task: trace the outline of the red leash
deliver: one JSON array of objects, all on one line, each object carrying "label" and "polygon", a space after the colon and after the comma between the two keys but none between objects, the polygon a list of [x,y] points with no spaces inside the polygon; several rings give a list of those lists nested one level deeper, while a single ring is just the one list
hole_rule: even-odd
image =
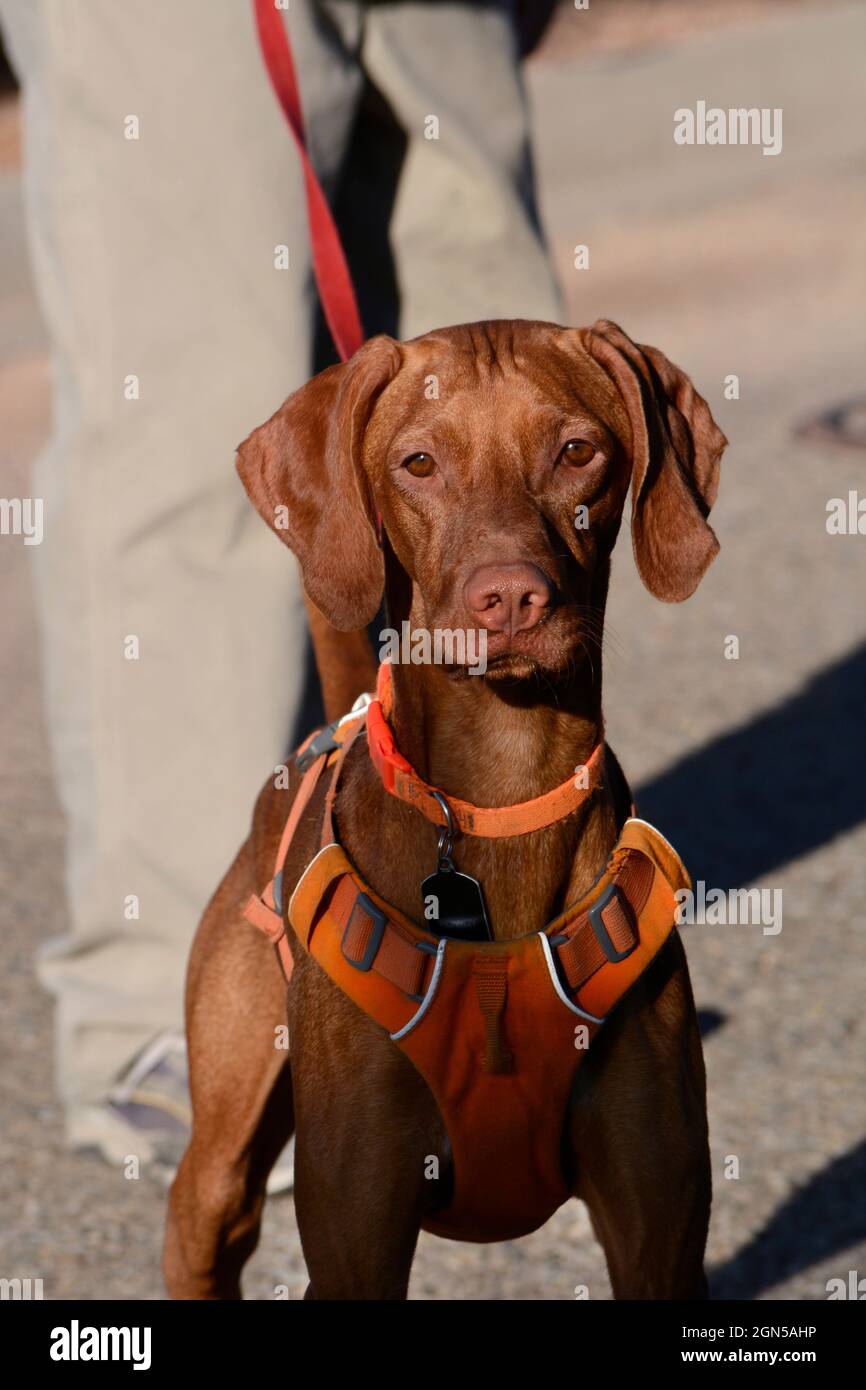
[{"label": "red leash", "polygon": [[254,0],[256,24],[263,58],[273,87],[298,149],[303,169],[314,274],[328,327],[340,357],[344,361],[353,355],[365,340],[351,278],[337,228],[320,184],[308,156],[300,97],[291,50],[281,14],[274,6],[274,0]]}]

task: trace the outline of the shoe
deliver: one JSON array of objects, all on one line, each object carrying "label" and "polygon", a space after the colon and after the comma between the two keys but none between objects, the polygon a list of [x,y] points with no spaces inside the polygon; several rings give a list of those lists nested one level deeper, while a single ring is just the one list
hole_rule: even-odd
[{"label": "shoe", "polygon": [[[172,1182],[190,1137],[191,1119],[185,1039],[181,1032],[161,1032],[141,1051],[111,1089],[104,1104],[75,1107],[67,1116],[67,1136],[70,1146],[79,1150],[95,1149],[112,1167],[126,1164],[133,1155],[144,1169],[166,1187]],[[294,1188],[294,1141],[292,1137],[268,1177],[267,1192],[272,1195]]]}]

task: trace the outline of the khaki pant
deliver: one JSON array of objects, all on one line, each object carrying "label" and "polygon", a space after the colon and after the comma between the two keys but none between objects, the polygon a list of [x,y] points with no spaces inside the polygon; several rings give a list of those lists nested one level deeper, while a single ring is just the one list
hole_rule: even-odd
[{"label": "khaki pant", "polygon": [[[34,272],[51,339],[55,385],[53,438],[36,466],[33,493],[45,500],[45,539],[35,552],[49,726],[68,835],[68,930],[44,951],[39,974],[56,999],[58,1071],[62,1098],[73,1107],[100,1100],[116,1073],[157,1030],[181,1025],[185,958],[201,910],[246,832],[255,792],[290,743],[304,678],[304,622],[295,565],[253,513],[233,472],[233,448],[313,371],[315,310],[299,164],[260,60],[249,0],[0,0],[6,40],[24,88],[26,184]],[[354,184],[346,221],[375,228],[386,197],[377,174],[377,145],[359,140],[355,119],[375,86],[374,118],[400,131],[400,171],[387,212],[390,249],[371,232],[364,244],[368,332],[390,325],[376,308],[380,267],[390,263],[399,294],[399,332],[408,337],[442,324],[498,316],[557,318],[557,299],[534,219],[524,106],[507,5],[291,1],[288,17],[313,154],[331,195]],[[289,269],[275,267],[275,247],[289,247]]]}]

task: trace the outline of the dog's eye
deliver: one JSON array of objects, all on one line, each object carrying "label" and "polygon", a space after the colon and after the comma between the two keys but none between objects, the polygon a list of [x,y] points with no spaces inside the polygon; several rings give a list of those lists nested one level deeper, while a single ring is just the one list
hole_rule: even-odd
[{"label": "dog's eye", "polygon": [[410,456],[403,461],[403,467],[411,474],[416,477],[428,477],[436,470],[436,464],[433,457],[423,451]]},{"label": "dog's eye", "polygon": [[572,439],[565,443],[560,452],[559,459],[563,462],[576,466],[582,466],[590,462],[595,455],[596,451],[595,445],[586,440]]}]

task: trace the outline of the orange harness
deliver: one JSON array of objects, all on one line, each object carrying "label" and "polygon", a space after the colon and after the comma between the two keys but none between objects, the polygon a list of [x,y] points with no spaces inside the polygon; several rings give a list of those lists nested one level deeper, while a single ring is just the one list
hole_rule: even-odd
[{"label": "orange harness", "polygon": [[[261,896],[250,897],[244,915],[275,944],[287,979],[294,968],[286,925],[341,990],[381,1027],[412,1061],[430,1087],[446,1125],[453,1157],[454,1187],[449,1205],[425,1222],[425,1228],[444,1237],[480,1242],[516,1238],[538,1228],[570,1195],[561,1167],[561,1141],[569,1094],[577,1067],[596,1033],[675,928],[675,892],[691,885],[676,852],[652,826],[634,817],[627,820],[604,871],[588,892],[539,932],[505,942],[472,942],[441,938],[421,928],[385,901],[362,879],[334,837],[331,812],[342,762],[352,741],[369,720],[368,740],[384,740],[382,706],[376,702],[307,740],[296,756],[305,773],[281,838],[274,878]],[[325,772],[330,773],[318,851],[285,904],[281,874],[297,826]],[[405,797],[435,820],[438,803],[410,793]],[[538,821],[540,799],[509,811],[535,807],[528,819]],[[403,775],[424,785],[404,759]]]}]

